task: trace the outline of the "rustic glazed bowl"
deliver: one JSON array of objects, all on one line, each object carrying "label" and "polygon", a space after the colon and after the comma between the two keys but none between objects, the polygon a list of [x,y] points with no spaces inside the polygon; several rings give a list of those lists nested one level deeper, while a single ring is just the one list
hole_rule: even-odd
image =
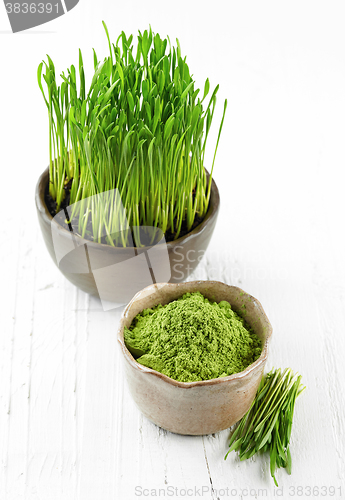
[{"label": "rustic glazed bowl", "polygon": [[[207,248],[214,230],[219,210],[219,191],[213,179],[212,179],[209,209],[203,221],[196,228],[186,235],[164,245],[155,245],[155,280],[139,279],[135,264],[142,265],[141,259],[132,259],[133,266],[126,266],[122,264],[138,254],[143,260],[145,251],[149,251],[153,247],[132,248],[121,248],[86,240],[62,227],[54,221],[45,203],[45,193],[48,181],[48,168],[40,177],[37,184],[35,198],[38,217],[42,233],[46,246],[53,261],[68,280],[82,290],[93,295],[99,296],[102,290],[102,300],[127,304],[136,292],[153,282],[168,281],[174,283],[184,281],[197,266]],[[56,249],[60,255],[65,255],[64,259],[58,262]],[[96,284],[95,272],[90,272],[90,261],[92,265],[92,271],[98,271]],[[52,234],[52,222],[54,226],[54,241]],[[133,291],[133,284],[134,280],[138,281]]]},{"label": "rustic glazed bowl", "polygon": [[[162,283],[149,286],[137,293],[124,310],[121,319],[118,332],[118,339],[124,359],[125,374],[130,392],[137,406],[147,418],[159,426],[174,433],[189,435],[201,435],[214,433],[228,428],[237,422],[248,410],[254,398],[261,379],[268,354],[268,347],[272,331],[271,325],[259,301],[239,288],[215,281],[196,281],[177,284]],[[200,291],[206,297],[217,302],[227,300],[234,310],[245,319],[262,341],[263,349],[259,358],[242,372],[225,377],[210,380],[187,383],[176,381],[161,373],[137,363],[127,348],[124,341],[124,327],[129,327],[137,314],[143,310],[159,304],[166,304],[180,297],[185,293]]]}]

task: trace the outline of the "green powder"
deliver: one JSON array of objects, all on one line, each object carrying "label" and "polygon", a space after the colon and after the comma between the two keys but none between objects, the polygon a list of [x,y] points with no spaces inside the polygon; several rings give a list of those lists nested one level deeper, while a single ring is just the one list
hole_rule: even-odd
[{"label": "green powder", "polygon": [[187,382],[206,380],[226,376],[243,371],[259,357],[262,349],[260,340],[254,332],[247,326],[242,318],[232,310],[230,304],[225,301],[218,303],[210,301],[198,292],[185,294],[180,298],[164,306],[158,305],[151,309],[146,309],[135,317],[129,329],[125,327],[124,336],[126,346],[140,364],[156,370],[178,381]]}]

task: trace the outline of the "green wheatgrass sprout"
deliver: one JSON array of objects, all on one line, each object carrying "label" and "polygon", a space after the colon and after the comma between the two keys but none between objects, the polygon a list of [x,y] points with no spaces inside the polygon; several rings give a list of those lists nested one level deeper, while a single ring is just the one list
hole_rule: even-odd
[{"label": "green wheatgrass sprout", "polygon": [[249,458],[259,451],[270,452],[270,471],[276,486],[278,485],[275,475],[276,468],[284,467],[291,475],[291,455],[289,447],[295,403],[296,399],[305,389],[301,382],[301,375],[293,373],[290,368],[286,368],[282,373],[280,369],[273,369],[262,378],[255,398],[250,408],[241,420],[230,438],[229,449],[225,457],[233,450],[237,450],[241,461]]},{"label": "green wheatgrass sprout", "polygon": [[94,50],[94,73],[89,89],[86,88],[82,54],[79,49],[79,75],[74,65],[61,74],[62,84],[57,84],[54,65],[50,57],[38,66],[38,82],[48,109],[49,121],[49,194],[56,203],[56,213],[60,210],[65,196],[66,187],[70,188],[69,206],[84,199],[80,208],[73,207],[71,219],[79,214],[78,231],[83,238],[87,232],[88,221],[92,221],[92,239],[100,242],[103,234],[108,244],[126,246],[130,244],[117,211],[95,197],[90,201],[91,196],[117,189],[120,194],[129,226],[147,226],[160,228],[165,233],[169,231],[174,239],[178,238],[184,226],[190,232],[194,223],[204,217],[208,209],[214,163],[227,105],[226,99],[208,181],[204,167],[205,148],[216,105],[217,84],[206,105],[205,100],[210,90],[210,82],[206,79],[202,98],[198,97],[200,89],[196,89],[186,61],[182,56],[178,39],[176,48],[171,46],[169,38],[163,40],[150,29],[138,34],[136,53],[132,46],[133,37],[121,33],[115,44],[111,43],[107,28],[103,21],[111,54],[100,63]]}]

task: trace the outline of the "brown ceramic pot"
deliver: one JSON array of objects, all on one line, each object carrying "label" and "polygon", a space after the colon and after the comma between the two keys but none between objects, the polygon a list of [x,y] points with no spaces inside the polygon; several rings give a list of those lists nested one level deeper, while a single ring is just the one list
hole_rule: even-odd
[{"label": "brown ceramic pot", "polygon": [[[38,217],[45,244],[54,262],[69,281],[84,291],[93,295],[100,296],[102,300],[123,304],[128,303],[135,293],[152,282],[168,281],[174,283],[184,281],[197,266],[207,248],[214,230],[219,210],[219,192],[214,180],[212,180],[210,201],[209,209],[202,223],[186,235],[163,245],[156,245],[153,251],[152,246],[138,249],[130,248],[119,248],[86,240],[68,231],[54,221],[46,206],[45,199],[45,191],[48,181],[48,168],[40,177],[37,184],[35,198]],[[149,275],[140,273],[147,264],[144,260],[150,253],[150,249],[153,254],[155,280]],[[65,256],[62,260],[57,260],[57,254]],[[52,223],[54,231],[54,241],[52,234]]]},{"label": "brown ceramic pot", "polygon": [[[160,427],[175,433],[189,435],[201,435],[214,433],[230,427],[238,421],[248,410],[254,398],[261,379],[268,354],[268,347],[272,331],[270,323],[259,301],[239,288],[215,281],[195,281],[177,284],[166,283],[151,285],[135,295],[123,312],[118,332],[118,338],[123,356],[125,372],[130,392],[136,404],[145,416]],[[176,381],[161,373],[137,363],[124,344],[124,326],[129,327],[135,316],[144,309],[160,304],[166,304],[188,292],[199,291],[208,298],[217,302],[224,300],[228,301],[236,312],[242,315],[262,341],[263,349],[259,358],[242,372],[225,377],[210,380],[186,383]]]}]

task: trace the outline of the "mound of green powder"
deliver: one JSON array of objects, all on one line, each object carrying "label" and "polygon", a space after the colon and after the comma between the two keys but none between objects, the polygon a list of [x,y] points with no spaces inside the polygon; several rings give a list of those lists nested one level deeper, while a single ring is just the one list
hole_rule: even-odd
[{"label": "mound of green powder", "polygon": [[180,298],[164,306],[158,305],[151,309],[146,309],[135,317],[129,329],[125,327],[124,336],[126,346],[139,363],[162,373],[173,379],[183,382],[201,381],[225,376],[240,372],[255,361],[260,356],[262,348],[261,342],[257,335],[248,328],[242,318],[232,310],[230,304],[225,301],[218,303],[210,301],[198,292],[185,294]]}]

